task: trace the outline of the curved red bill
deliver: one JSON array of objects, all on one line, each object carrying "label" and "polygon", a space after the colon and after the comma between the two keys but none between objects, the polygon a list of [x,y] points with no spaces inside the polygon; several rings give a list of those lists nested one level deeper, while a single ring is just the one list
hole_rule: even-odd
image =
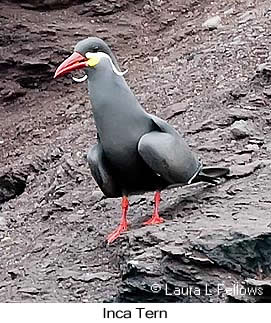
[{"label": "curved red bill", "polygon": [[57,69],[55,73],[54,78],[63,76],[64,75],[74,70],[82,69],[83,68],[87,67],[87,58],[76,52],[74,52],[71,56],[64,61]]}]

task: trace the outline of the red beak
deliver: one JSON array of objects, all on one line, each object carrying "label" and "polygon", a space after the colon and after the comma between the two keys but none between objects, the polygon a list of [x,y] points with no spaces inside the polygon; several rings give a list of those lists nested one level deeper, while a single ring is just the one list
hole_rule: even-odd
[{"label": "red beak", "polygon": [[57,69],[55,73],[54,78],[62,76],[74,70],[82,69],[83,68],[87,67],[87,62],[86,64],[87,58],[76,52],[74,52],[71,56],[64,61]]}]

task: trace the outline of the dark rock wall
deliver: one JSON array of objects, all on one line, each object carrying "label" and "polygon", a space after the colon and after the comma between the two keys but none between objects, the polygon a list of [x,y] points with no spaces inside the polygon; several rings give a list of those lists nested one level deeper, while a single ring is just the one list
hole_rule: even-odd
[{"label": "dark rock wall", "polygon": [[80,3],[86,2],[90,2],[92,1],[76,0],[26,0],[22,1],[16,0],[11,0],[7,1],[7,0],[4,2],[10,2],[18,4],[23,8],[30,9],[42,10],[51,9],[63,8],[66,7]]}]

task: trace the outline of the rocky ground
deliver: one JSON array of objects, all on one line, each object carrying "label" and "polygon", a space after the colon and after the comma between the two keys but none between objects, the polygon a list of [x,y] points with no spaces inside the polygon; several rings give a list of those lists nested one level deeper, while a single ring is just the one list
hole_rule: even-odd
[{"label": "rocky ground", "polygon": [[[2,1],[0,12],[1,29],[0,34],[0,63],[2,75],[0,105],[0,302],[105,302],[118,301],[217,302],[269,302],[271,294],[271,165],[270,161],[271,147],[271,13],[269,1],[248,1],[138,0],[38,1]],[[131,197],[130,230],[112,245],[106,246],[105,237],[120,221],[120,200],[103,198],[86,165],[85,154],[96,140],[95,127],[85,85],[74,84],[69,77],[53,80],[54,69],[71,53],[76,42],[93,34],[109,42],[123,69],[130,68],[126,78],[140,101],[148,111],[164,118],[184,135],[190,145],[206,164],[217,164],[231,167],[230,177],[216,186],[202,184],[163,192],[161,213],[167,221],[159,226],[143,227],[141,223],[151,215],[153,205],[152,194]]]}]

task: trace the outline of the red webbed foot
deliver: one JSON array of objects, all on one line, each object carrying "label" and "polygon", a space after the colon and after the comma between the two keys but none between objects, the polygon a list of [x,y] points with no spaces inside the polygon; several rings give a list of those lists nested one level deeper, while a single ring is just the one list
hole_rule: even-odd
[{"label": "red webbed foot", "polygon": [[158,211],[160,202],[160,192],[158,191],[156,191],[154,198],[155,206],[153,216],[147,221],[142,224],[147,225],[149,225],[160,224],[164,222],[164,220],[161,216],[160,218]]},{"label": "red webbed foot", "polygon": [[149,225],[160,224],[164,222],[164,219],[157,214],[158,215],[153,215],[149,220],[144,222],[143,224],[145,225]]},{"label": "red webbed foot", "polygon": [[126,196],[123,196],[122,201],[122,215],[120,224],[117,229],[112,232],[112,233],[108,235],[107,239],[108,243],[109,244],[116,240],[120,235],[122,232],[126,231],[128,227],[127,218],[127,214],[129,202]]},{"label": "red webbed foot", "polygon": [[108,244],[112,243],[114,241],[119,237],[121,233],[126,231],[128,227],[127,222],[125,223],[121,223],[116,230],[115,230],[110,234],[109,234],[107,238]]}]

